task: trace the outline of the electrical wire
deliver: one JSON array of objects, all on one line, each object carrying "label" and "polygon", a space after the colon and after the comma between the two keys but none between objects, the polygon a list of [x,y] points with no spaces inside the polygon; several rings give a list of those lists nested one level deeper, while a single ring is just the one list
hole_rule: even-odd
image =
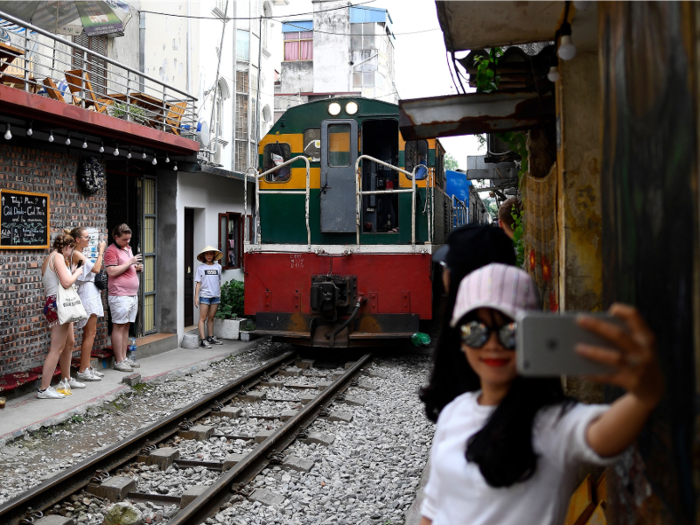
[{"label": "electrical wire", "polygon": [[[367,36],[386,37],[390,36],[388,33],[373,34],[339,33],[313,29],[310,31],[306,27],[294,25],[294,22],[301,22],[297,20],[293,21],[285,21],[285,19],[270,17],[270,19],[292,27],[299,28],[300,31],[313,32],[325,34],[344,36],[354,36],[358,37]],[[391,33],[391,36],[397,36],[420,34],[428,32],[439,31],[441,28],[433,28],[411,32],[395,33]]]},{"label": "electrical wire", "polygon": [[[257,20],[261,18],[266,19],[273,19],[270,17],[261,16],[255,17],[219,17],[213,16],[209,17],[201,16],[185,15],[166,13],[146,10],[142,10],[139,12],[150,14],[173,17],[180,18],[192,19],[226,21],[241,20]],[[311,12],[302,13],[286,15],[290,17],[312,15],[315,13],[329,12],[354,7],[358,7],[375,2],[377,0],[367,0],[367,1],[355,4],[349,4],[344,6]]]}]

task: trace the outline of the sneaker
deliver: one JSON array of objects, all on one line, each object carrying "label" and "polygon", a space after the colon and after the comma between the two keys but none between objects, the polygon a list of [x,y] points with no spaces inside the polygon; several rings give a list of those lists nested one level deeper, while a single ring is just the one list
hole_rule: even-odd
[{"label": "sneaker", "polygon": [[69,376],[68,383],[71,389],[75,388],[76,389],[82,389],[86,387],[85,383],[80,382],[75,379]]},{"label": "sneaker", "polygon": [[92,375],[99,379],[100,379],[104,378],[105,374],[101,372],[98,371],[92,367],[90,367],[89,370],[91,371]]},{"label": "sneaker", "polygon": [[58,383],[58,384],[56,388],[56,392],[65,396],[69,396],[73,394],[72,393],[70,385],[68,380],[64,379]]},{"label": "sneaker", "polygon": [[61,399],[66,397],[65,395],[56,391],[53,387],[49,386],[48,388],[43,391],[39,390],[37,393],[37,398],[42,399]]},{"label": "sneaker", "polygon": [[96,375],[91,368],[86,368],[84,372],[77,372],[76,375],[77,379],[84,381],[90,381],[88,382],[96,381],[100,381],[102,378]]},{"label": "sneaker", "polygon": [[128,359],[124,359],[124,360],[114,365],[114,369],[119,371],[126,372],[133,372],[133,370],[130,365]]},{"label": "sneaker", "polygon": [[207,339],[201,339],[200,342],[199,347],[201,348],[205,348],[210,349],[211,347],[211,345]]},{"label": "sneaker", "polygon": [[216,336],[211,336],[208,338],[208,342],[212,345],[223,345],[223,342],[219,340]]},{"label": "sneaker", "polygon": [[136,361],[134,357],[127,357],[126,360],[127,360],[129,365],[133,368],[140,368],[140,364]]}]

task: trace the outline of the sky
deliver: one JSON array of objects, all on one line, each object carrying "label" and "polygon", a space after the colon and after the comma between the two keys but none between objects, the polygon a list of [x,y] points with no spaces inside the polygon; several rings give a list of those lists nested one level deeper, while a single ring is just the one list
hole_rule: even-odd
[{"label": "sky", "polygon": [[[395,58],[396,86],[401,100],[457,94],[451,78],[446,57],[443,35],[438,22],[435,0],[375,0],[366,4],[367,0],[350,0],[354,4],[364,4],[372,7],[388,9],[393,22],[392,30],[396,36],[395,44]],[[466,155],[480,155],[478,140],[473,136],[439,138],[445,148],[458,162],[460,168],[466,169]],[[313,10],[311,0],[289,0],[289,6],[273,6],[273,16],[287,16],[294,13],[305,13]],[[273,34],[282,31],[278,23],[270,30]],[[281,37],[280,39],[280,57],[281,61]],[[423,31],[415,34],[402,34]]]}]

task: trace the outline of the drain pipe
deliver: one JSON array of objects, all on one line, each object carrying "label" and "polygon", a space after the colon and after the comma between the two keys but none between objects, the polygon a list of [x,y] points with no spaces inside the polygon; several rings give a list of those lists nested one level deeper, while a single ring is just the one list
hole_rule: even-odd
[{"label": "drain pipe", "polygon": [[344,322],[330,334],[326,333],[325,338],[330,339],[329,348],[334,348],[335,337],[353,322],[357,315],[362,304],[367,301],[365,295],[360,295],[353,311],[349,318]]},{"label": "drain pipe", "polygon": [[[144,12],[140,11],[139,14],[139,68],[140,72],[145,74],[145,47],[146,25],[146,20]],[[139,79],[139,91],[143,93],[145,90],[145,80],[142,75]]]}]

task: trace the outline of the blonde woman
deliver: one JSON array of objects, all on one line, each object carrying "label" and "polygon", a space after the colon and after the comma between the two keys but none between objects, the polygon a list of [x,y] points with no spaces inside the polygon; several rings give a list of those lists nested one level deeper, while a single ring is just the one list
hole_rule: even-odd
[{"label": "blonde woman", "polygon": [[104,316],[102,297],[100,291],[94,284],[95,275],[101,271],[103,255],[107,244],[103,241],[98,244],[98,256],[94,264],[81,252],[89,245],[90,238],[87,229],[83,227],[77,227],[70,231],[70,235],[75,239],[75,248],[70,258],[71,269],[82,261],[82,272],[78,279],[78,293],[88,316],[87,320],[78,322],[75,328],[83,328],[83,337],[81,347],[81,354],[79,370],[76,376],[79,381],[99,381],[105,376],[90,366],[91,354],[96,334],[97,318]]},{"label": "blonde woman", "polygon": [[[72,354],[72,345],[68,345],[68,336],[72,333],[73,323],[59,324],[56,300],[59,285],[65,288],[73,285],[82,271],[79,267],[70,272],[65,264],[64,257],[71,257],[75,244],[74,239],[68,234],[58,234],[53,243],[53,249],[43,262],[42,269],[42,280],[46,298],[43,310],[44,315],[51,330],[51,338],[50,349],[43,366],[41,386],[36,396],[41,399],[60,399],[66,396],[56,391],[50,384],[59,360],[63,374],[68,374],[68,384],[72,381],[69,374]],[[59,385],[64,385],[62,380]]]}]

